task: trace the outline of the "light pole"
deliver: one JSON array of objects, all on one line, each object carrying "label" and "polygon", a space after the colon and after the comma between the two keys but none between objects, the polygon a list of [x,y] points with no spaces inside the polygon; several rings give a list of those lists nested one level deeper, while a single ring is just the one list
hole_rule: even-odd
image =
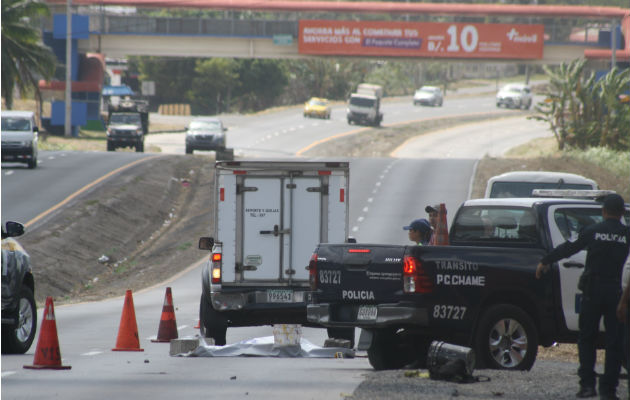
[{"label": "light pole", "polygon": [[72,68],[72,25],[71,0],[67,0],[66,20],[66,58],[65,91],[65,126],[64,135],[67,137],[72,136],[72,74],[71,76]]}]

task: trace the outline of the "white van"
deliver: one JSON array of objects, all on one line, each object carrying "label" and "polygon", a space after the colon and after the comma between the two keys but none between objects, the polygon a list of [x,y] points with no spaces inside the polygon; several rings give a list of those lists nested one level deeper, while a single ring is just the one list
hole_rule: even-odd
[{"label": "white van", "polygon": [[17,162],[22,162],[27,164],[30,169],[37,167],[38,141],[38,129],[33,112],[29,111],[3,111],[1,115],[1,154],[2,161]]},{"label": "white van", "polygon": [[513,171],[492,177],[488,180],[485,194],[485,198],[501,198],[524,197],[531,197],[532,190],[537,189],[563,189],[594,190],[598,189],[597,183],[592,180],[576,174],[560,172],[534,171]]}]

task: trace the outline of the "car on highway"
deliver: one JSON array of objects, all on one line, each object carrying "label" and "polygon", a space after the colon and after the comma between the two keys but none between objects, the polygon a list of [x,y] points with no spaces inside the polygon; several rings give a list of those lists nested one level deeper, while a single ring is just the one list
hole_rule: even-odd
[{"label": "car on highway", "polygon": [[29,255],[14,238],[20,236],[25,232],[22,224],[8,220],[6,227],[2,227],[2,271],[1,288],[2,307],[1,311],[2,331],[1,339],[2,353],[23,354],[30,348],[35,336],[37,325],[37,310],[34,295],[34,280]]},{"label": "car on highway", "polygon": [[126,147],[135,148],[136,152],[144,152],[144,138],[145,130],[141,113],[137,112],[113,112],[109,117],[107,131],[107,151],[114,151],[120,147]]},{"label": "car on highway", "polygon": [[423,86],[415,92],[413,98],[413,104],[418,105],[443,106],[443,94],[441,89],[437,87],[433,86]]},{"label": "car on highway", "polygon": [[532,102],[532,97],[531,88],[525,84],[512,83],[504,86],[500,89],[496,96],[496,106],[499,107],[513,108],[530,109]]},{"label": "car on highway", "polygon": [[320,98],[314,97],[305,103],[303,117],[316,117],[326,119],[330,119],[331,115],[331,107],[329,101],[324,98]]},{"label": "car on highway", "polygon": [[192,154],[196,150],[201,150],[223,152],[226,147],[226,140],[225,133],[228,128],[224,126],[221,120],[215,117],[202,117],[193,119],[189,124],[186,131],[186,139],[185,150],[186,154]]},{"label": "car on highway", "polygon": [[38,146],[38,127],[35,121],[35,117],[33,111],[3,111],[1,115],[1,133],[2,161],[27,163],[28,168],[32,169],[37,166]]}]

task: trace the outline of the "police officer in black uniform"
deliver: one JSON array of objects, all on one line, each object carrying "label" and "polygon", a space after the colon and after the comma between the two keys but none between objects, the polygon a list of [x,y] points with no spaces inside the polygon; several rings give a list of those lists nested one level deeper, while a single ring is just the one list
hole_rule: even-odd
[{"label": "police officer in black uniform", "polygon": [[616,309],[621,296],[621,277],[624,264],[629,252],[630,240],[630,229],[622,224],[620,220],[624,212],[624,200],[619,194],[608,194],[603,201],[602,214],[604,218],[602,222],[585,227],[575,242],[568,241],[558,246],[541,259],[536,271],[536,278],[540,278],[544,272],[549,271],[549,264],[574,254],[583,249],[587,248],[586,265],[578,286],[583,293],[579,318],[579,331],[578,344],[580,388],[576,396],[577,398],[596,397],[595,382],[596,342],[599,330],[599,322],[603,315],[605,328],[605,365],[604,374],[600,377],[599,386],[600,399],[618,399],[616,392],[620,372],[622,348],[622,325],[616,317]]}]

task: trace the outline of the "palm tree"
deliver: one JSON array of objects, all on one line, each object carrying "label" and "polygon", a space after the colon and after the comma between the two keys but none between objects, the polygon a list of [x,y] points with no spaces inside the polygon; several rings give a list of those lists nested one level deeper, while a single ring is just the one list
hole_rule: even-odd
[{"label": "palm tree", "polygon": [[50,78],[54,73],[56,65],[56,58],[49,48],[42,44],[39,29],[33,27],[32,22],[38,17],[50,15],[48,7],[42,2],[30,0],[2,0],[1,7],[1,93],[5,100],[7,108],[11,110],[13,103],[13,92],[15,85],[23,92],[29,88],[34,88],[38,99],[41,101],[37,81],[40,76],[46,79]]}]

